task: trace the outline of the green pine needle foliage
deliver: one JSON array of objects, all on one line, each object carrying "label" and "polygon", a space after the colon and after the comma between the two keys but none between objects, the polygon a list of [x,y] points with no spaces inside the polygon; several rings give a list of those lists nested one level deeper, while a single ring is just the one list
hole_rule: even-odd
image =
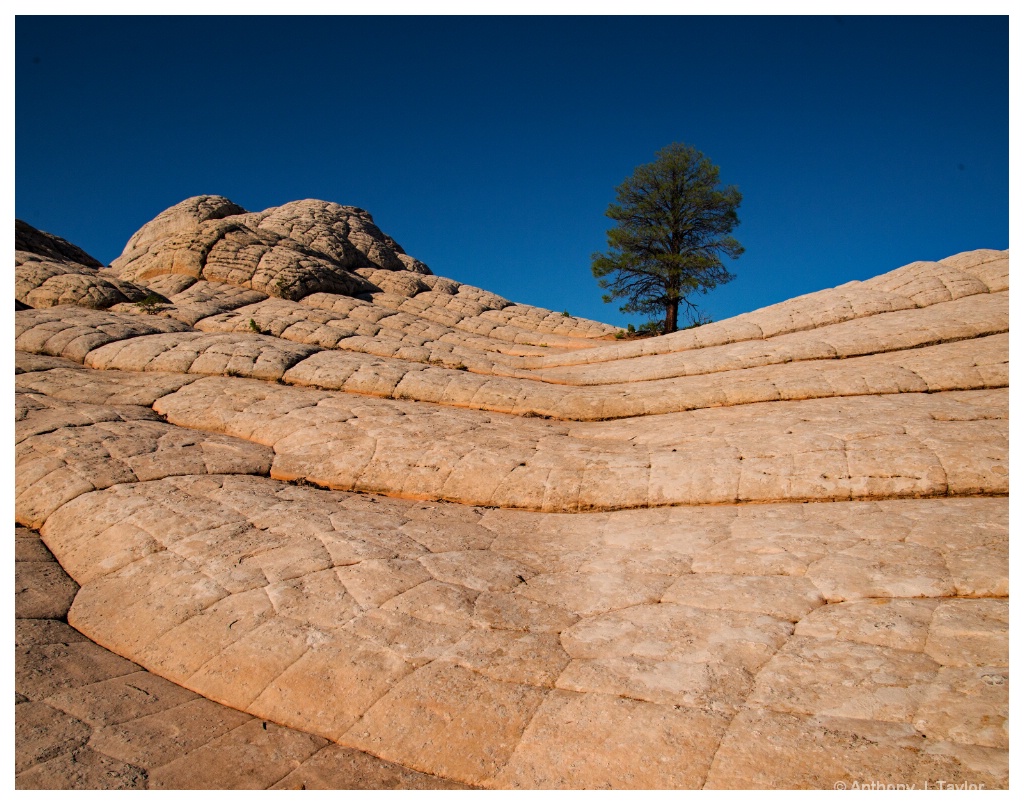
[{"label": "green pine needle foliage", "polygon": [[607,234],[609,251],[592,255],[592,272],[604,290],[603,301],[626,300],[620,309],[623,313],[664,314],[663,333],[678,330],[678,314],[681,309],[692,324],[706,319],[692,299],[734,279],[723,263],[724,258],[736,259],[745,251],[730,233],[740,223],[736,213],[743,196],[735,186],[721,186],[718,167],[696,148],[677,142],[658,151],[654,162],[637,167],[632,175],[616,188],[616,202],[609,206],[606,215],[617,223]]}]

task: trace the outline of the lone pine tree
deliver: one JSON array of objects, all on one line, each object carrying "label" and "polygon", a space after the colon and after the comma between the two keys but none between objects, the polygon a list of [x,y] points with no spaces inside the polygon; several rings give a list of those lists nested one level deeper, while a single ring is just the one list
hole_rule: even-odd
[{"label": "lone pine tree", "polygon": [[725,257],[736,259],[745,249],[729,234],[739,223],[736,211],[743,197],[735,186],[720,186],[719,168],[697,149],[677,142],[658,151],[654,162],[637,167],[632,175],[616,188],[616,203],[610,204],[605,214],[618,224],[607,233],[609,251],[592,255],[592,271],[602,288],[608,291],[603,298],[606,303],[623,297],[628,301],[619,309],[625,313],[664,313],[663,333],[676,332],[680,307],[695,325],[706,320],[692,298],[734,279],[722,262]]}]

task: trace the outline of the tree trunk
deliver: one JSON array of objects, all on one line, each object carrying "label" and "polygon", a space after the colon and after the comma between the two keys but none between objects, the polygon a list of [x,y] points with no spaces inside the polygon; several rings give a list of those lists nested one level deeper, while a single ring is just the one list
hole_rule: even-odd
[{"label": "tree trunk", "polygon": [[666,314],[663,332],[666,334],[674,332],[678,329],[677,321],[679,304],[677,300],[671,300],[667,303],[666,310]]}]

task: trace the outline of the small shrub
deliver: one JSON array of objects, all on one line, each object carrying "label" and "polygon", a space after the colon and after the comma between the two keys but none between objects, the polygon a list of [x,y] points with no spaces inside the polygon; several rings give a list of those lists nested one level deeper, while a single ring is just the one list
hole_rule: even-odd
[{"label": "small shrub", "polygon": [[680,329],[686,330],[693,329],[713,322],[713,320],[708,316],[701,314],[698,319],[698,320],[691,323]]},{"label": "small shrub", "polygon": [[155,314],[160,308],[164,300],[158,295],[154,293],[150,293],[140,301],[135,303],[136,307],[146,314]]},{"label": "small shrub", "polygon": [[250,331],[255,333],[262,334],[262,330],[257,324],[254,319],[250,318],[248,325]]}]

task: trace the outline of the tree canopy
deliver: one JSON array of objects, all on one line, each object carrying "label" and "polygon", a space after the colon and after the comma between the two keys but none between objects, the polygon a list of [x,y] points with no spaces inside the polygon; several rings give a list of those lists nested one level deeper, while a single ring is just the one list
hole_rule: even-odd
[{"label": "tree canopy", "polygon": [[639,166],[616,190],[616,202],[609,205],[606,215],[618,224],[607,232],[609,251],[592,255],[592,272],[604,290],[604,302],[622,298],[628,301],[620,308],[623,313],[664,313],[663,333],[676,331],[681,307],[692,324],[707,321],[692,298],[735,278],[726,268],[722,258],[738,258],[745,249],[729,234],[739,223],[736,211],[743,197],[735,186],[720,186],[719,168],[697,149],[677,142],[658,151],[654,162]]}]

